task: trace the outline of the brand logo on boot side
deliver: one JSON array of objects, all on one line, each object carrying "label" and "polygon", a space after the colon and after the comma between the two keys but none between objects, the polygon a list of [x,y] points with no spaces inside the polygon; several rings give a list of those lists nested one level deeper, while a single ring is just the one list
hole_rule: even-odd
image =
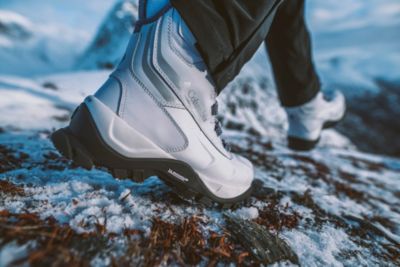
[{"label": "brand logo on boot side", "polygon": [[172,170],[173,169],[168,169],[168,173],[172,175],[178,179],[184,182],[188,182],[189,180],[189,179]]}]

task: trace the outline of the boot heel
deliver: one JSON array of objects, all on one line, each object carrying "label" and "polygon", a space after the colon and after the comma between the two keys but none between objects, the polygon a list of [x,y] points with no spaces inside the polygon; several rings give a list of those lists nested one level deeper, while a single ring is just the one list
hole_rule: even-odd
[{"label": "boot heel", "polygon": [[83,145],[75,138],[68,132],[68,128],[64,128],[54,132],[51,136],[51,140],[59,152],[68,159],[72,160],[75,164],[88,170],[91,170],[94,164],[92,158],[89,153]]}]

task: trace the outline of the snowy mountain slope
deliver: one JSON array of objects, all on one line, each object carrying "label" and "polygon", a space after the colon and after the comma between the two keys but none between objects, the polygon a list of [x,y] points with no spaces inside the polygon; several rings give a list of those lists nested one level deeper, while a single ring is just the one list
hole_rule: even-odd
[{"label": "snowy mountain slope", "polygon": [[0,73],[17,75],[30,76],[64,70],[70,68],[74,62],[80,48],[75,39],[82,37],[67,29],[54,28],[50,25],[41,25],[33,23],[28,19],[15,12],[0,9]]},{"label": "snowy mountain slope", "polygon": [[88,0],[84,1],[78,0],[61,1],[47,0],[14,0],[12,1],[0,1],[0,8],[2,9],[11,10],[22,15],[35,23],[42,25],[50,24],[56,27],[61,27],[71,28],[80,33],[92,33],[96,30],[106,14],[110,10],[117,0],[104,0],[100,1],[96,0]]},{"label": "snowy mountain slope", "polygon": [[134,25],[137,19],[138,9],[136,1],[130,0],[118,1],[100,27],[97,34],[92,42],[78,60],[76,66],[80,69],[112,69],[121,59],[124,53],[130,37],[133,31]]},{"label": "snowy mountain slope", "polygon": [[3,127],[9,127],[17,130],[50,129],[55,126],[59,127],[65,124],[68,119],[70,114],[76,107],[77,103],[83,99],[83,97],[94,92],[108,76],[108,72],[96,71],[98,72],[89,72],[73,73],[60,75],[44,76],[35,80],[13,76],[1,76],[0,80],[1,94],[0,102],[1,110],[1,123]]},{"label": "snowy mountain slope", "polygon": [[[116,180],[103,170],[88,171],[75,167],[60,157],[48,139],[51,129],[65,125],[72,109],[86,95],[92,93],[107,76],[107,72],[83,72],[43,77],[34,80],[5,76],[0,76],[0,94],[8,97],[1,98],[0,109],[0,231],[11,240],[0,242],[0,264],[5,264],[17,259],[26,262],[39,253],[45,258],[51,259],[59,255],[49,248],[49,243],[58,244],[58,239],[41,243],[29,235],[29,229],[41,229],[39,222],[53,227],[67,227],[68,231],[86,245],[63,240],[57,249],[69,249],[72,258],[82,263],[90,263],[94,266],[104,266],[116,262],[148,260],[146,246],[157,246],[154,235],[162,231],[175,231],[170,224],[185,232],[184,219],[192,222],[189,227],[195,227],[190,236],[204,241],[204,246],[188,244],[193,251],[197,251],[201,257],[197,258],[180,246],[186,241],[170,236],[172,244],[155,251],[167,253],[152,260],[171,264],[190,259],[195,263],[216,261],[222,263],[237,262],[240,254],[245,264],[257,264],[257,260],[250,250],[234,238],[236,232],[231,232],[212,250],[207,250],[215,245],[214,238],[223,238],[226,225],[225,213],[252,221],[255,225],[261,225],[287,242],[298,258],[301,266],[316,266],[320,265],[339,266],[345,265],[394,266],[399,265],[400,241],[400,211],[398,207],[400,203],[400,163],[398,159],[366,154],[353,150],[347,140],[340,146],[331,140],[344,140],[336,133],[327,143],[311,153],[295,153],[283,147],[283,124],[268,127],[268,120],[279,121],[283,114],[278,105],[270,107],[271,118],[262,118],[252,111],[252,98],[247,97],[259,93],[250,77],[241,76],[247,82],[238,82],[231,95],[240,92],[241,96],[237,101],[227,98],[227,106],[222,109],[236,108],[238,121],[259,121],[260,129],[272,134],[268,137],[258,137],[252,129],[248,131],[231,127],[226,131],[233,150],[249,158],[256,167],[257,188],[251,199],[236,210],[226,211],[189,204],[175,196],[168,187],[155,177],[138,184],[128,180]],[[17,230],[26,234],[17,245],[10,233]],[[271,102],[276,102],[273,95],[255,95]],[[132,252],[133,240],[139,240],[141,245]],[[105,243],[99,239],[98,234],[108,237]],[[222,118],[227,122],[234,119],[227,115]],[[47,229],[43,228],[40,233],[45,238]],[[157,239],[169,238],[162,233]],[[62,237],[63,230],[55,228]],[[181,254],[176,254],[176,249],[181,249]],[[229,246],[236,248],[229,251]],[[82,236],[78,234],[91,232]]]},{"label": "snowy mountain slope", "polygon": [[[76,61],[93,37],[99,25],[107,12],[115,2],[115,0],[104,0],[100,1],[92,0],[80,1],[76,0],[64,1],[42,0],[14,0],[12,1],[0,1],[0,25],[11,20],[14,24],[18,24],[22,20],[29,23],[23,23],[19,26],[29,33],[30,38],[22,40],[18,39],[8,40],[6,45],[0,42],[0,72],[8,74],[32,76],[69,70],[75,65]],[[3,27],[0,31],[0,40],[9,39],[4,30],[9,31]]]}]

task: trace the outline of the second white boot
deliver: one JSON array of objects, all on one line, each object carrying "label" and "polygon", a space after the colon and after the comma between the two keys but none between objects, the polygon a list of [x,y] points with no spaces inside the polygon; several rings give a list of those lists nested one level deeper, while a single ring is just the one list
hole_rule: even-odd
[{"label": "second white boot", "polygon": [[288,118],[289,127],[288,132],[288,147],[294,150],[304,150],[302,151],[310,150],[318,144],[322,130],[328,128],[332,127],[342,119],[345,113],[346,106],[345,105],[345,99],[342,93],[338,91],[324,94],[320,92],[310,101],[300,106],[295,107],[285,108]]}]

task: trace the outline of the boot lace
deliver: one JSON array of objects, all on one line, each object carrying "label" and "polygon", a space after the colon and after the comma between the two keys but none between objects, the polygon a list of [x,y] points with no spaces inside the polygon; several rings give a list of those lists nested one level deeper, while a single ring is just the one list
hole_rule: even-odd
[{"label": "boot lace", "polygon": [[[218,102],[216,101],[211,107],[211,113],[215,118],[215,125],[214,129],[218,137],[220,137],[222,134],[223,133],[220,121],[215,117],[218,115]],[[225,149],[229,152],[230,152],[231,148],[229,143],[227,143],[225,139],[221,138],[222,142],[223,145]]]}]

